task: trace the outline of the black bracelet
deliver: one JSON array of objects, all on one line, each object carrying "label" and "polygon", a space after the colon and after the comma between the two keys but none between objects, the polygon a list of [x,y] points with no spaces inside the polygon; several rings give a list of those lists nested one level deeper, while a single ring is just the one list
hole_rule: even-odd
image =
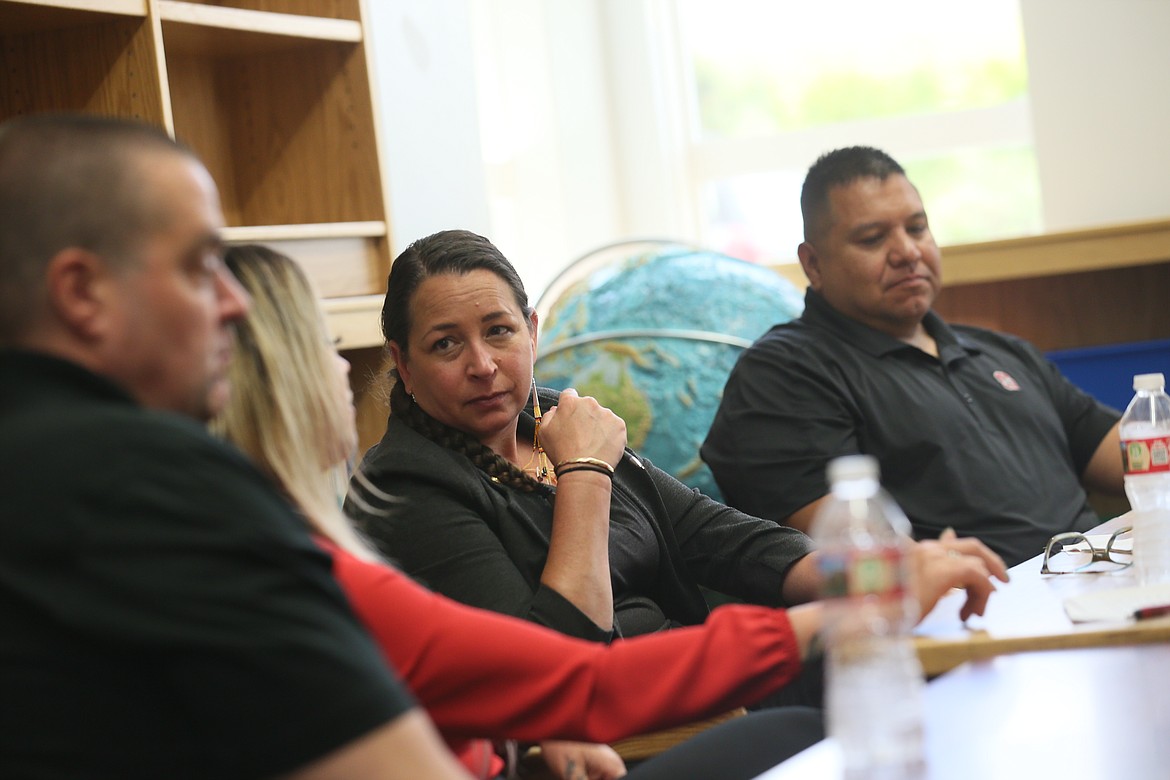
[{"label": "black bracelet", "polygon": [[591,471],[597,473],[603,474],[613,480],[613,472],[602,467],[589,464],[579,464],[558,469],[555,473],[558,479],[569,473],[577,471]]},{"label": "black bracelet", "polygon": [[564,460],[557,463],[554,468],[554,473],[559,473],[567,467],[582,465],[586,465],[594,467],[598,469],[603,469],[612,475],[615,469],[612,465],[605,461],[597,458],[589,457],[578,457]]}]

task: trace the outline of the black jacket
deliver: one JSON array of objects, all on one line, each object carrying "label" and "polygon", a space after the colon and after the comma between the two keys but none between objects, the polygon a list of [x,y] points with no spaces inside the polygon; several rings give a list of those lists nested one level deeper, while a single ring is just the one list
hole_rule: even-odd
[{"label": "black jacket", "polygon": [[[568,601],[540,582],[551,533],[555,489],[526,494],[491,480],[464,456],[437,445],[392,417],[383,440],[367,453],[352,481],[346,507],[384,554],[425,585],[461,602],[527,619],[582,638],[605,641],[611,638]],[[709,610],[699,585],[754,603],[781,605],[781,586],[789,568],[812,549],[811,541],[798,531],[733,510],[691,489],[628,450],[616,470],[611,508],[610,559],[615,601],[615,634],[629,636],[674,626],[702,623]],[[534,418],[524,413],[520,421],[521,431],[532,431]],[[542,403],[556,404],[556,393],[542,390]]]}]

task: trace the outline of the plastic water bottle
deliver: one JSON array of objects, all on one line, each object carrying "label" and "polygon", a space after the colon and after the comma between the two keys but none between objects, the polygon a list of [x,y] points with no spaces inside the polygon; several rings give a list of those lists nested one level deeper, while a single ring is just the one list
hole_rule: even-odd
[{"label": "plastic water bottle", "polygon": [[1133,513],[1134,560],[1139,580],[1144,584],[1170,582],[1170,449],[1170,400],[1165,391],[1164,375],[1160,373],[1135,375],[1133,385],[1136,394],[1127,407],[1120,424],[1122,456],[1125,469],[1125,488]]},{"label": "plastic water bottle", "polygon": [[811,534],[819,549],[822,592],[825,606],[826,686],[826,709],[828,732],[842,750],[846,778],[895,780],[924,776],[923,715],[922,692],[925,677],[909,636],[919,614],[911,577],[909,520],[879,484],[879,465],[873,457],[861,455],[835,459],[827,466],[831,492],[813,522]]}]

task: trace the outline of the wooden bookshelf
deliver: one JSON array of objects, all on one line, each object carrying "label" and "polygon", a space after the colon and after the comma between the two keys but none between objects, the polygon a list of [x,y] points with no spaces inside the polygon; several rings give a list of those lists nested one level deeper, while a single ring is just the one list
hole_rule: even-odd
[{"label": "wooden bookshelf", "polygon": [[300,261],[324,300],[331,328],[351,362],[363,447],[380,437],[386,408],[368,382],[380,372],[379,312],[390,261],[390,238],[373,92],[366,51],[366,0],[0,0],[0,121],[13,116],[52,111],[75,111],[137,119],[158,125],[199,154],[219,186],[229,243],[264,243]]},{"label": "wooden bookshelf", "polygon": [[[219,186],[230,241],[267,243],[303,262],[324,298],[370,296],[382,293],[389,266],[389,231],[379,155],[375,113],[365,45],[363,0],[234,0],[191,2],[172,0],[0,0],[0,118],[47,111],[80,111],[139,119],[160,125],[199,154]],[[355,347],[375,345],[367,327]]]}]

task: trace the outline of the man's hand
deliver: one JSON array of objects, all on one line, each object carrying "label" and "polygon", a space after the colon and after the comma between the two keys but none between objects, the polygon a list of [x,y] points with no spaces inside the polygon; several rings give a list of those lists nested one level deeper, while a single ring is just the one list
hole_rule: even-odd
[{"label": "man's hand", "polygon": [[546,741],[541,743],[542,756],[551,770],[562,780],[615,780],[626,775],[626,768],[623,761],[613,749],[606,745],[587,743],[560,741]]}]

